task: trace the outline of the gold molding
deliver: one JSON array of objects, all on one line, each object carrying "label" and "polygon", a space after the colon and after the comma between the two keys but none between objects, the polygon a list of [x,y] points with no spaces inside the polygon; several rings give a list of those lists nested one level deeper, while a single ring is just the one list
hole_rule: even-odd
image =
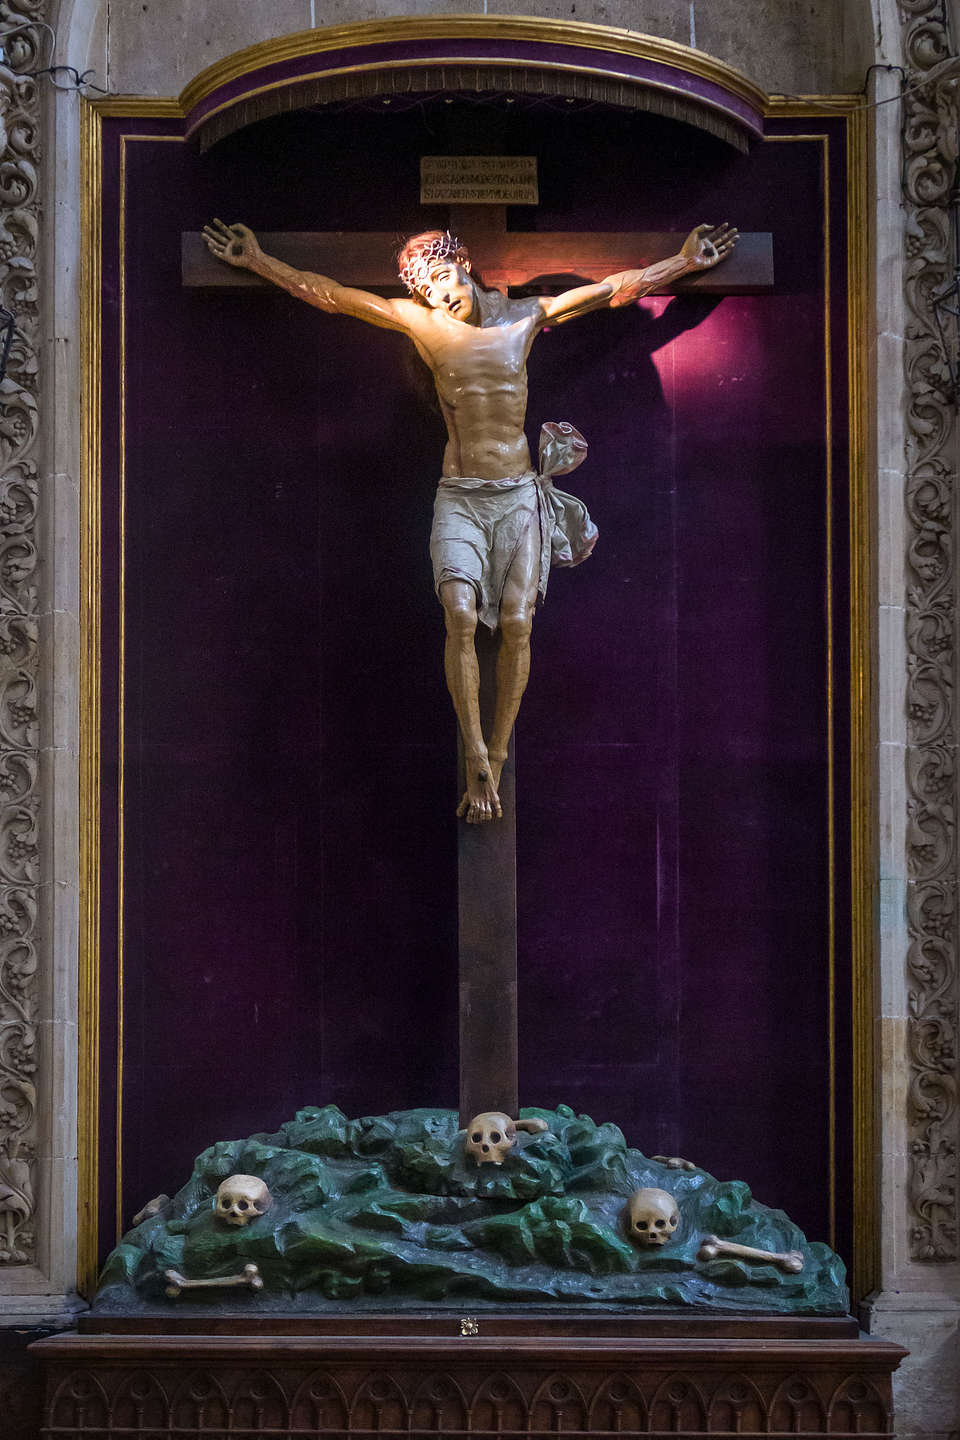
[{"label": "gold molding", "polygon": [[826,119],[834,116],[838,118],[850,115],[854,111],[867,108],[864,95],[855,93],[824,95],[795,95],[773,94],[767,98],[764,107],[765,118],[775,119]]},{"label": "gold molding", "polygon": [[117,94],[91,102],[93,108],[101,117],[130,119],[141,118],[183,119],[185,113],[179,101],[175,98]]},{"label": "gold molding", "polygon": [[118,532],[119,536],[118,572],[117,689],[117,798],[116,806],[117,850],[116,1048],[116,1097],[114,1131],[115,1240],[120,1242],[124,1229],[123,1125],[124,1115],[126,946],[125,941],[125,874],[126,838],[125,815],[126,774],[126,512],[127,490],[126,457],[127,417],[126,377],[127,317],[126,262],[127,143],[184,144],[184,137],[177,135],[120,135],[118,240],[119,274],[119,420]]},{"label": "gold molding", "polygon": [[101,119],[94,106],[81,99],[81,456],[80,489],[81,522],[80,711],[81,739],[80,772],[80,919],[78,996],[78,1290],[89,1295],[96,1282],[98,1239],[100,1051],[99,1015],[100,955],[100,759],[101,703],[100,664],[101,518],[100,456],[101,452]]},{"label": "gold molding", "polygon": [[[480,55],[467,57],[451,55],[416,59],[380,60],[313,71],[296,77],[257,85],[212,107],[190,130],[191,134],[200,132],[213,118],[258,96],[281,90],[294,90],[311,82],[342,76],[396,70],[447,70],[461,66],[493,68],[506,71],[535,70],[553,73],[593,76],[624,86],[635,86],[638,90],[681,97],[692,111],[706,111],[721,118],[732,131],[739,129],[739,122],[729,109],[716,100],[691,94],[681,86],[664,81],[637,81],[614,70],[587,65]],[[248,120],[237,127],[243,129]],[[744,125],[743,134],[749,133]]]},{"label": "gold molding", "polygon": [[851,995],[854,1249],[851,1288],[855,1297],[863,1297],[876,1287],[879,1275],[878,1195],[875,1168],[878,1090],[875,1072],[874,1028],[877,942],[874,891],[876,833],[875,704],[872,656],[874,652],[875,579],[873,557],[876,522],[869,479],[869,396],[867,335],[869,323],[870,261],[867,179],[869,116],[864,106],[848,117],[847,146],[849,477],[850,554],[849,565],[851,860]]},{"label": "gold molding", "polygon": [[202,70],[182,91],[178,100],[186,114],[219,87],[267,65],[339,49],[389,43],[394,41],[488,39],[552,43],[610,51],[634,58],[672,65],[724,88],[758,110],[762,110],[767,98],[764,92],[743,74],[704,52],[673,42],[619,27],[526,16],[460,14],[400,17],[358,22],[303,31],[261,42],[227,57]]}]

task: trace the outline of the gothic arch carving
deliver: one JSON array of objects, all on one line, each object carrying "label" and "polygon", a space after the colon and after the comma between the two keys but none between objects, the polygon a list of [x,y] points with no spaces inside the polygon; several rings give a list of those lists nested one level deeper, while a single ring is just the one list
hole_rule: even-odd
[{"label": "gothic arch carving", "polygon": [[217,1377],[211,1371],[196,1371],[184,1379],[173,1398],[171,1405],[171,1426],[203,1433],[204,1428],[227,1430],[230,1410],[225,1393]]},{"label": "gothic arch carving", "polygon": [[543,1381],[533,1397],[530,1407],[530,1428],[544,1430],[583,1430],[587,1422],[587,1405],[582,1392],[576,1382],[566,1374],[554,1374]]},{"label": "gothic arch carving", "polygon": [[676,1373],[671,1375],[661,1383],[650,1405],[650,1423],[653,1430],[668,1432],[699,1431],[707,1429],[707,1404],[705,1396],[699,1385],[688,1374]]},{"label": "gothic arch carving", "polygon": [[410,1427],[410,1412],[408,1403],[397,1381],[387,1372],[368,1376],[358,1388],[353,1398],[350,1413],[350,1429],[404,1431]]},{"label": "gothic arch carving", "polygon": [[239,1384],[231,1397],[230,1410],[232,1427],[236,1430],[253,1434],[274,1431],[281,1433],[289,1428],[291,1423],[288,1400],[283,1387],[276,1378],[265,1370],[254,1373],[243,1373]]},{"label": "gothic arch carving", "polygon": [[296,1392],[291,1405],[291,1426],[310,1432],[346,1430],[348,1425],[348,1406],[343,1392],[337,1382],[327,1372],[317,1371],[306,1378]]},{"label": "gothic arch carving", "polygon": [[505,1372],[497,1372],[485,1378],[474,1395],[471,1407],[472,1424],[475,1429],[486,1431],[524,1431],[529,1422],[528,1408],[522,1392],[514,1379]]},{"label": "gothic arch carving", "polygon": [[647,1404],[641,1389],[629,1376],[621,1374],[606,1378],[592,1398],[589,1421],[590,1431],[645,1431],[648,1427]]},{"label": "gothic arch carving", "polygon": [[711,1429],[762,1433],[769,1429],[769,1416],[764,1398],[754,1382],[744,1374],[733,1374],[725,1377],[711,1399],[708,1420]]},{"label": "gothic arch carving", "polygon": [[831,1432],[846,1430],[853,1433],[874,1431],[880,1433],[889,1427],[892,1419],[889,1409],[873,1384],[868,1378],[855,1375],[845,1379],[837,1389],[830,1403],[828,1418],[828,1427]]},{"label": "gothic arch carving", "polygon": [[469,1428],[469,1407],[460,1386],[451,1374],[438,1373],[425,1378],[418,1387],[411,1403],[411,1422],[414,1430],[443,1433],[447,1430],[464,1431]]},{"label": "gothic arch carving", "polygon": [[796,1374],[781,1383],[770,1406],[770,1420],[772,1431],[797,1433],[807,1431],[814,1432],[825,1428],[826,1408],[822,1398],[808,1378],[801,1374]]},{"label": "gothic arch carving", "polygon": [[160,1432],[168,1428],[170,1421],[170,1410],[168,1398],[157,1377],[144,1370],[139,1370],[125,1376],[112,1399],[110,1410],[110,1423],[114,1428],[148,1433],[154,1429]]}]

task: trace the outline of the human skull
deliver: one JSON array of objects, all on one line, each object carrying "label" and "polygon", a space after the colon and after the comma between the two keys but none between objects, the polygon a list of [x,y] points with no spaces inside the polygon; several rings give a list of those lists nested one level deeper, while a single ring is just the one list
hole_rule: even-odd
[{"label": "human skull", "polygon": [[667,1192],[656,1188],[641,1188],[632,1193],[628,1202],[626,1213],[627,1230],[631,1240],[650,1248],[663,1246],[673,1239],[679,1223],[679,1211],[674,1197]]},{"label": "human skull", "polygon": [[216,1217],[231,1226],[242,1227],[268,1210],[272,1203],[272,1198],[264,1181],[258,1177],[244,1174],[236,1174],[226,1179],[218,1186],[215,1209]]},{"label": "human skull", "polygon": [[467,1128],[466,1153],[472,1157],[477,1164],[490,1163],[500,1166],[516,1142],[516,1123],[503,1112],[484,1112],[473,1119]]}]

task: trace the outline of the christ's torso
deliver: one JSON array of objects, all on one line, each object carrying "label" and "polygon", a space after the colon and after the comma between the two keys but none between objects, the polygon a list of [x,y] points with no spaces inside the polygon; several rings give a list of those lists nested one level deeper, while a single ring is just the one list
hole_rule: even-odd
[{"label": "christ's torso", "polygon": [[531,301],[503,302],[497,307],[501,312],[495,322],[476,326],[460,322],[440,311],[427,311],[411,337],[431,370],[448,433],[443,466],[443,476],[498,480],[519,476],[531,470],[530,457],[524,429],[527,401],[526,360],[539,325],[540,308]]}]

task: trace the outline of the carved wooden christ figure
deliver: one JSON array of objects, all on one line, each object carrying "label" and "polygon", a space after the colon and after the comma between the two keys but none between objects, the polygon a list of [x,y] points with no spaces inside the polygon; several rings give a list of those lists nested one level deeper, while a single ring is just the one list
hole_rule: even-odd
[{"label": "carved wooden christ figure", "polygon": [[[514,299],[476,283],[466,247],[448,232],[429,231],[409,239],[398,256],[399,274],[411,297],[391,300],[294,267],[264,253],[249,228],[216,220],[203,231],[210,252],[225,263],[250,270],[325,311],[348,315],[407,335],[431,371],[448,432],[431,539],[435,584],[446,621],[445,672],[464,745],[466,789],[456,813],[474,825],[501,817],[498,787],[510,737],[529,675],[531,626],[535,605],[544,594],[550,563],[575,564],[590,554],[597,532],[581,502],[554,488],[544,470],[533,471],[524,429],[527,403],[526,360],[533,342],[545,325],[561,323],[606,306],[620,307],[689,273],[713,268],[733,250],[739,232],[729,226],[697,225],[677,254],[645,268],[624,271],[555,296]],[[478,621],[501,631],[493,725],[488,738],[482,734],[475,635]],[[544,426],[556,473],[572,469],[585,446],[571,426]]]}]

